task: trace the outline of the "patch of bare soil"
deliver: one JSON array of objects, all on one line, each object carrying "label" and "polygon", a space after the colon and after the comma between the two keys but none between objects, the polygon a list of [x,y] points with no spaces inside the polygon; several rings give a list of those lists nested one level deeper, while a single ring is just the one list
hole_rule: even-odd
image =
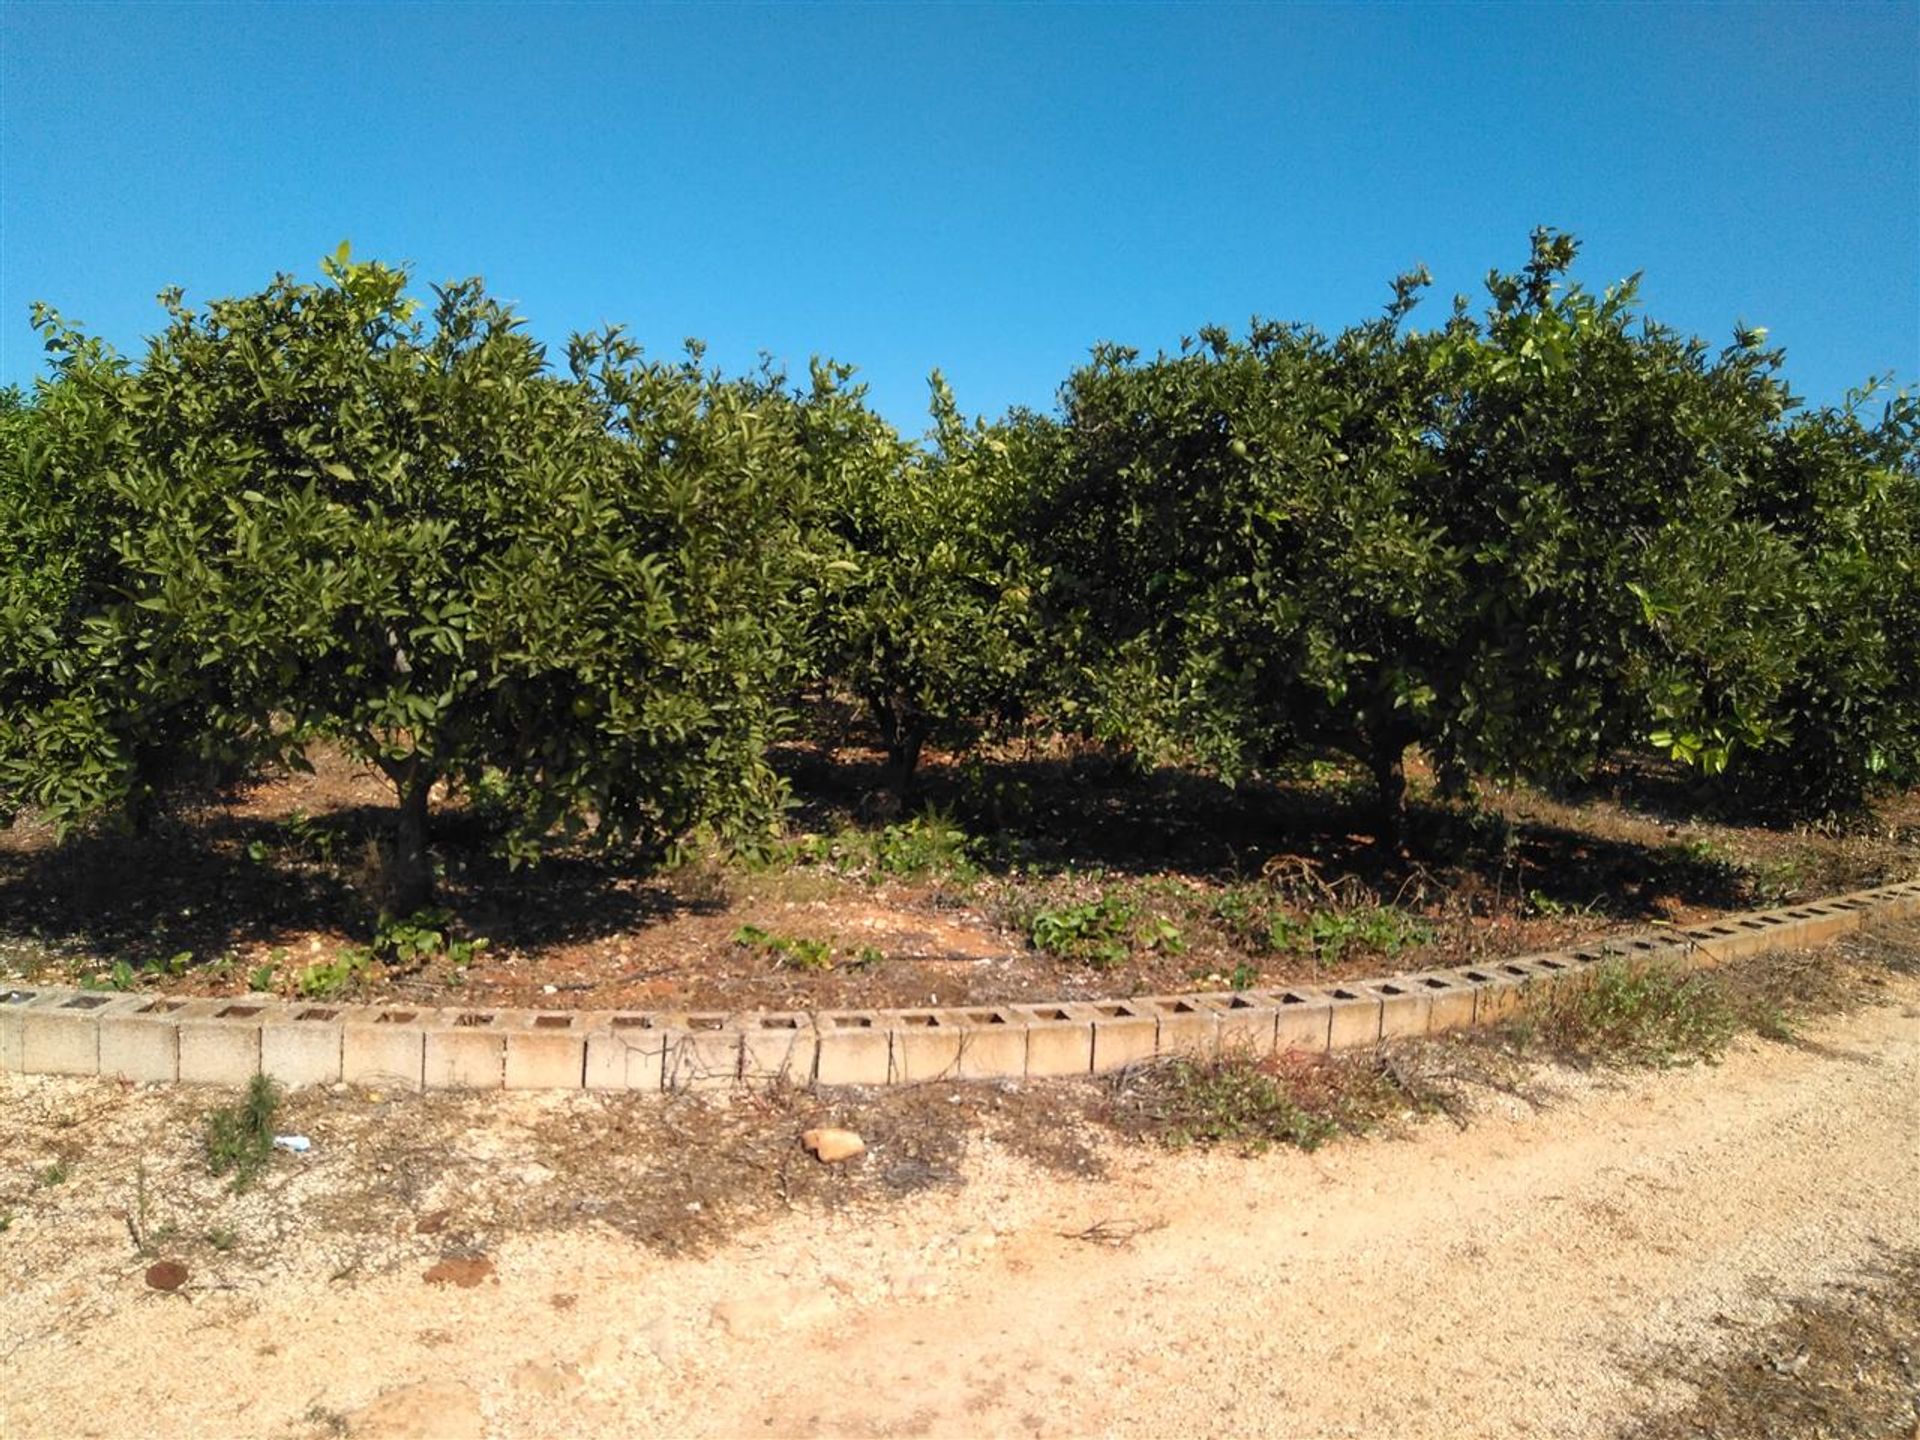
[{"label": "patch of bare soil", "polygon": [[[719,1010],[973,1004],[1319,982],[1545,950],[1627,928],[1688,923],[1720,912],[1911,875],[1920,869],[1920,796],[1891,801],[1872,824],[1836,834],[1675,820],[1630,785],[1594,791],[1576,803],[1528,791],[1488,789],[1477,812],[1417,804],[1409,851],[1384,851],[1367,831],[1365,796],[1340,776],[1228,788],[1179,770],[1134,776],[1090,751],[1011,747],[982,765],[930,760],[922,797],[973,837],[963,866],[899,873],[880,863],[827,864],[798,842],[759,864],[702,859],[663,873],[632,857],[563,851],[533,870],[513,870],[491,855],[484,820],[455,795],[442,804],[436,841],[453,930],[488,942],[474,954],[447,949],[347,975],[339,961],[373,939],[388,796],[378,779],[334,752],[316,751],[313,771],[207,795],[158,818],[149,835],[81,835],[62,843],[28,817],[0,834],[0,975],[221,995],[261,989],[362,1000],[555,1008]],[[878,758],[853,745],[831,754],[798,746],[782,754],[803,803],[796,820],[810,835],[883,836],[888,814],[874,802]],[[1121,952],[1093,959],[1046,953],[1028,943],[1035,915],[1120,900],[1141,925]],[[812,947],[809,954],[736,943],[744,928]]]},{"label": "patch of bare soil", "polygon": [[[1317,1150],[1138,1147],[1112,1136],[1109,1085],[932,1086],[868,1095],[606,1100],[592,1096],[300,1094],[275,1126],[313,1141],[239,1196],[204,1171],[199,1128],[219,1094],[34,1077],[0,1080],[0,1433],[46,1437],[330,1436],[752,1435],[1593,1436],[1700,1402],[1699,1379],[1756,1348],[1812,1388],[1844,1344],[1766,1328],[1794,1320],[1787,1296],[1834,1296],[1890,1253],[1920,1253],[1920,1159],[1911,1145],[1920,1080],[1920,979],[1888,972],[1873,1005],[1808,1021],[1802,1044],[1739,1040],[1721,1064],[1655,1073],[1532,1064],[1488,1083],[1433,1046],[1414,1078],[1445,1093],[1451,1123],[1395,1127],[1412,1141],[1346,1141]],[[867,1153],[830,1166],[806,1153],[799,1132],[820,1123],[859,1130]],[[1859,1350],[1870,1392],[1890,1391],[1898,1350]],[[1660,1367],[1678,1355],[1704,1366],[1684,1377]]]}]

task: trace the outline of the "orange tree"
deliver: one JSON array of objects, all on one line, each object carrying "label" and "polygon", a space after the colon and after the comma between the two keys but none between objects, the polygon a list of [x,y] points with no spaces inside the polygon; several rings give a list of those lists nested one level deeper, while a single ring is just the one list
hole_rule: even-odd
[{"label": "orange tree", "polygon": [[403,272],[350,260],[343,248],[317,286],[281,277],[261,293],[194,311],[168,296],[170,324],[134,365],[47,319],[52,342],[71,358],[59,385],[109,438],[107,451],[59,478],[76,515],[106,514],[95,550],[56,605],[78,649],[28,657],[37,682],[9,693],[0,749],[8,788],[70,821],[126,804],[148,741],[293,759],[308,736],[332,736],[383,774],[395,793],[386,903],[402,915],[426,903],[434,886],[427,832],[436,791],[488,777],[508,804],[512,853],[528,858],[554,830],[656,843],[697,822],[737,820],[765,809],[774,788],[762,754],[790,671],[797,466],[791,436],[760,383],[725,381],[697,363],[649,363],[617,333],[575,341],[570,375],[555,375],[516,317],[470,282],[439,288],[428,311],[409,299]]}]

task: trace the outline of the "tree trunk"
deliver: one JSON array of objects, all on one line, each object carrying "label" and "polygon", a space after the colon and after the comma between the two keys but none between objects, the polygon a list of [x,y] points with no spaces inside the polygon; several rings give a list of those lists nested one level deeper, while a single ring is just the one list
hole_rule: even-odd
[{"label": "tree trunk", "polygon": [[1438,792],[1442,799],[1456,803],[1463,802],[1471,798],[1472,788],[1471,772],[1465,762],[1458,757],[1450,754],[1441,756],[1437,762]]},{"label": "tree trunk", "polygon": [[1376,788],[1378,811],[1378,839],[1383,847],[1398,849],[1404,840],[1406,812],[1406,782],[1404,762],[1405,746],[1394,741],[1375,741],[1369,759]]},{"label": "tree trunk", "polygon": [[395,785],[400,804],[394,843],[386,873],[387,909],[395,917],[406,917],[431,906],[434,896],[434,880],[428,844],[429,797],[434,778],[431,771],[416,758],[402,764],[381,765]]},{"label": "tree trunk", "polygon": [[871,704],[889,761],[888,784],[896,804],[903,814],[913,789],[914,779],[926,736],[926,727],[906,701],[896,697],[892,699],[872,699]]},{"label": "tree trunk", "polygon": [[889,744],[889,753],[892,789],[900,812],[904,816],[913,791],[915,777],[925,738],[924,727],[910,722],[901,728],[894,742]]}]

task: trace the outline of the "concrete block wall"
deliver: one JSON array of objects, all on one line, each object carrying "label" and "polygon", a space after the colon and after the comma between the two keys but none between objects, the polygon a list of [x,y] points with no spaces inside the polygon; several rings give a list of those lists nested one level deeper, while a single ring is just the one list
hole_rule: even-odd
[{"label": "concrete block wall", "polygon": [[141,993],[117,995],[24,984],[0,991],[0,1071],[236,1086],[263,1072],[288,1087],[347,1081],[386,1088],[702,1090],[746,1084],[869,1085],[1104,1074],[1163,1057],[1319,1053],[1500,1021],[1543,994],[1586,984],[1597,968],[1620,959],[1711,966],[1768,949],[1817,946],[1875,919],[1920,916],[1920,882],[1907,882],[1806,904],[1621,937],[1563,951],[1334,985],[1072,1002],[820,1012],[587,1012],[291,1002],[255,995],[209,1000]]}]

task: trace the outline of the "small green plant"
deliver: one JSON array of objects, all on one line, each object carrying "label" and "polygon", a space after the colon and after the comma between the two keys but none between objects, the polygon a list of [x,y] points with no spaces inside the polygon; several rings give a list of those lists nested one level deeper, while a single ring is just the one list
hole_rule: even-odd
[{"label": "small green plant", "polygon": [[225,1253],[234,1249],[238,1242],[238,1235],[233,1229],[222,1227],[214,1227],[205,1232],[204,1239],[217,1252]]},{"label": "small green plant", "polygon": [[1280,1078],[1250,1061],[1228,1060],[1206,1063],[1179,1058],[1168,1063],[1154,1079],[1149,1112],[1162,1141],[1173,1148],[1231,1142],[1257,1152],[1279,1142],[1312,1151],[1338,1132],[1334,1120],[1307,1110],[1295,1102]]},{"label": "small green plant", "polygon": [[331,961],[317,962],[303,968],[295,974],[292,984],[294,994],[299,998],[322,1000],[332,998],[352,988],[376,963],[371,948],[354,946],[344,949]]},{"label": "small green plant", "polygon": [[45,1167],[36,1174],[35,1183],[38,1188],[52,1188],[62,1184],[70,1177],[70,1167],[66,1161],[60,1159]]},{"label": "small green plant", "polygon": [[[1609,962],[1590,975],[1588,984],[1568,995],[1554,994],[1532,1026],[1532,1033],[1552,1047],[1607,1062],[1662,1067],[1718,1058],[1741,1025],[1742,1016],[1725,991],[1710,975],[1680,971],[1669,966]],[[1750,1022],[1784,1032],[1786,1023],[1776,1010],[1749,1016]]]},{"label": "small green plant", "polygon": [[206,1117],[205,1146],[209,1173],[216,1176],[232,1175],[231,1188],[237,1193],[251,1187],[271,1158],[275,1123],[282,1097],[279,1088],[265,1075],[255,1075],[239,1104],[215,1109]]},{"label": "small green plant", "polygon": [[273,963],[267,963],[254,968],[248,972],[248,986],[250,991],[261,993],[272,992],[278,967]]},{"label": "small green plant", "polygon": [[135,989],[139,982],[138,972],[126,959],[115,960],[111,968],[106,974],[85,979],[82,983],[83,989],[123,992]]},{"label": "small green plant", "polygon": [[768,958],[778,967],[813,972],[821,972],[833,969],[833,946],[827,941],[777,934],[750,924],[742,924],[731,937],[734,944],[759,953]]},{"label": "small green plant", "polygon": [[324,864],[332,864],[341,836],[339,831],[325,822],[316,820],[302,811],[296,810],[286,818],[282,826],[290,847],[313,856]]},{"label": "small green plant", "polygon": [[870,944],[861,946],[850,964],[852,968],[865,969],[877,966],[885,961],[886,955],[877,947]]},{"label": "small green plant", "polygon": [[1234,990],[1248,990],[1258,983],[1261,974],[1257,967],[1249,963],[1242,962],[1234,967],[1229,977],[1229,987]]},{"label": "small green plant", "polygon": [[1271,948],[1280,951],[1290,950],[1312,954],[1320,965],[1334,965],[1351,949],[1364,949],[1392,955],[1424,942],[1432,935],[1426,923],[1391,906],[1370,906],[1355,910],[1317,910],[1301,921],[1285,915],[1276,915],[1270,923],[1268,938]]},{"label": "small green plant", "polygon": [[453,915],[442,907],[420,909],[403,918],[382,917],[371,948],[374,954],[389,963],[403,966],[418,964],[443,954],[456,966],[464,966],[489,945],[485,938],[455,938],[452,933]]},{"label": "small green plant", "polygon": [[1038,911],[1030,922],[1028,934],[1034,948],[1064,959],[1084,962],[1103,969],[1124,963],[1131,951],[1130,932],[1139,915],[1138,908],[1123,897],[1111,894],[1095,901]]}]

